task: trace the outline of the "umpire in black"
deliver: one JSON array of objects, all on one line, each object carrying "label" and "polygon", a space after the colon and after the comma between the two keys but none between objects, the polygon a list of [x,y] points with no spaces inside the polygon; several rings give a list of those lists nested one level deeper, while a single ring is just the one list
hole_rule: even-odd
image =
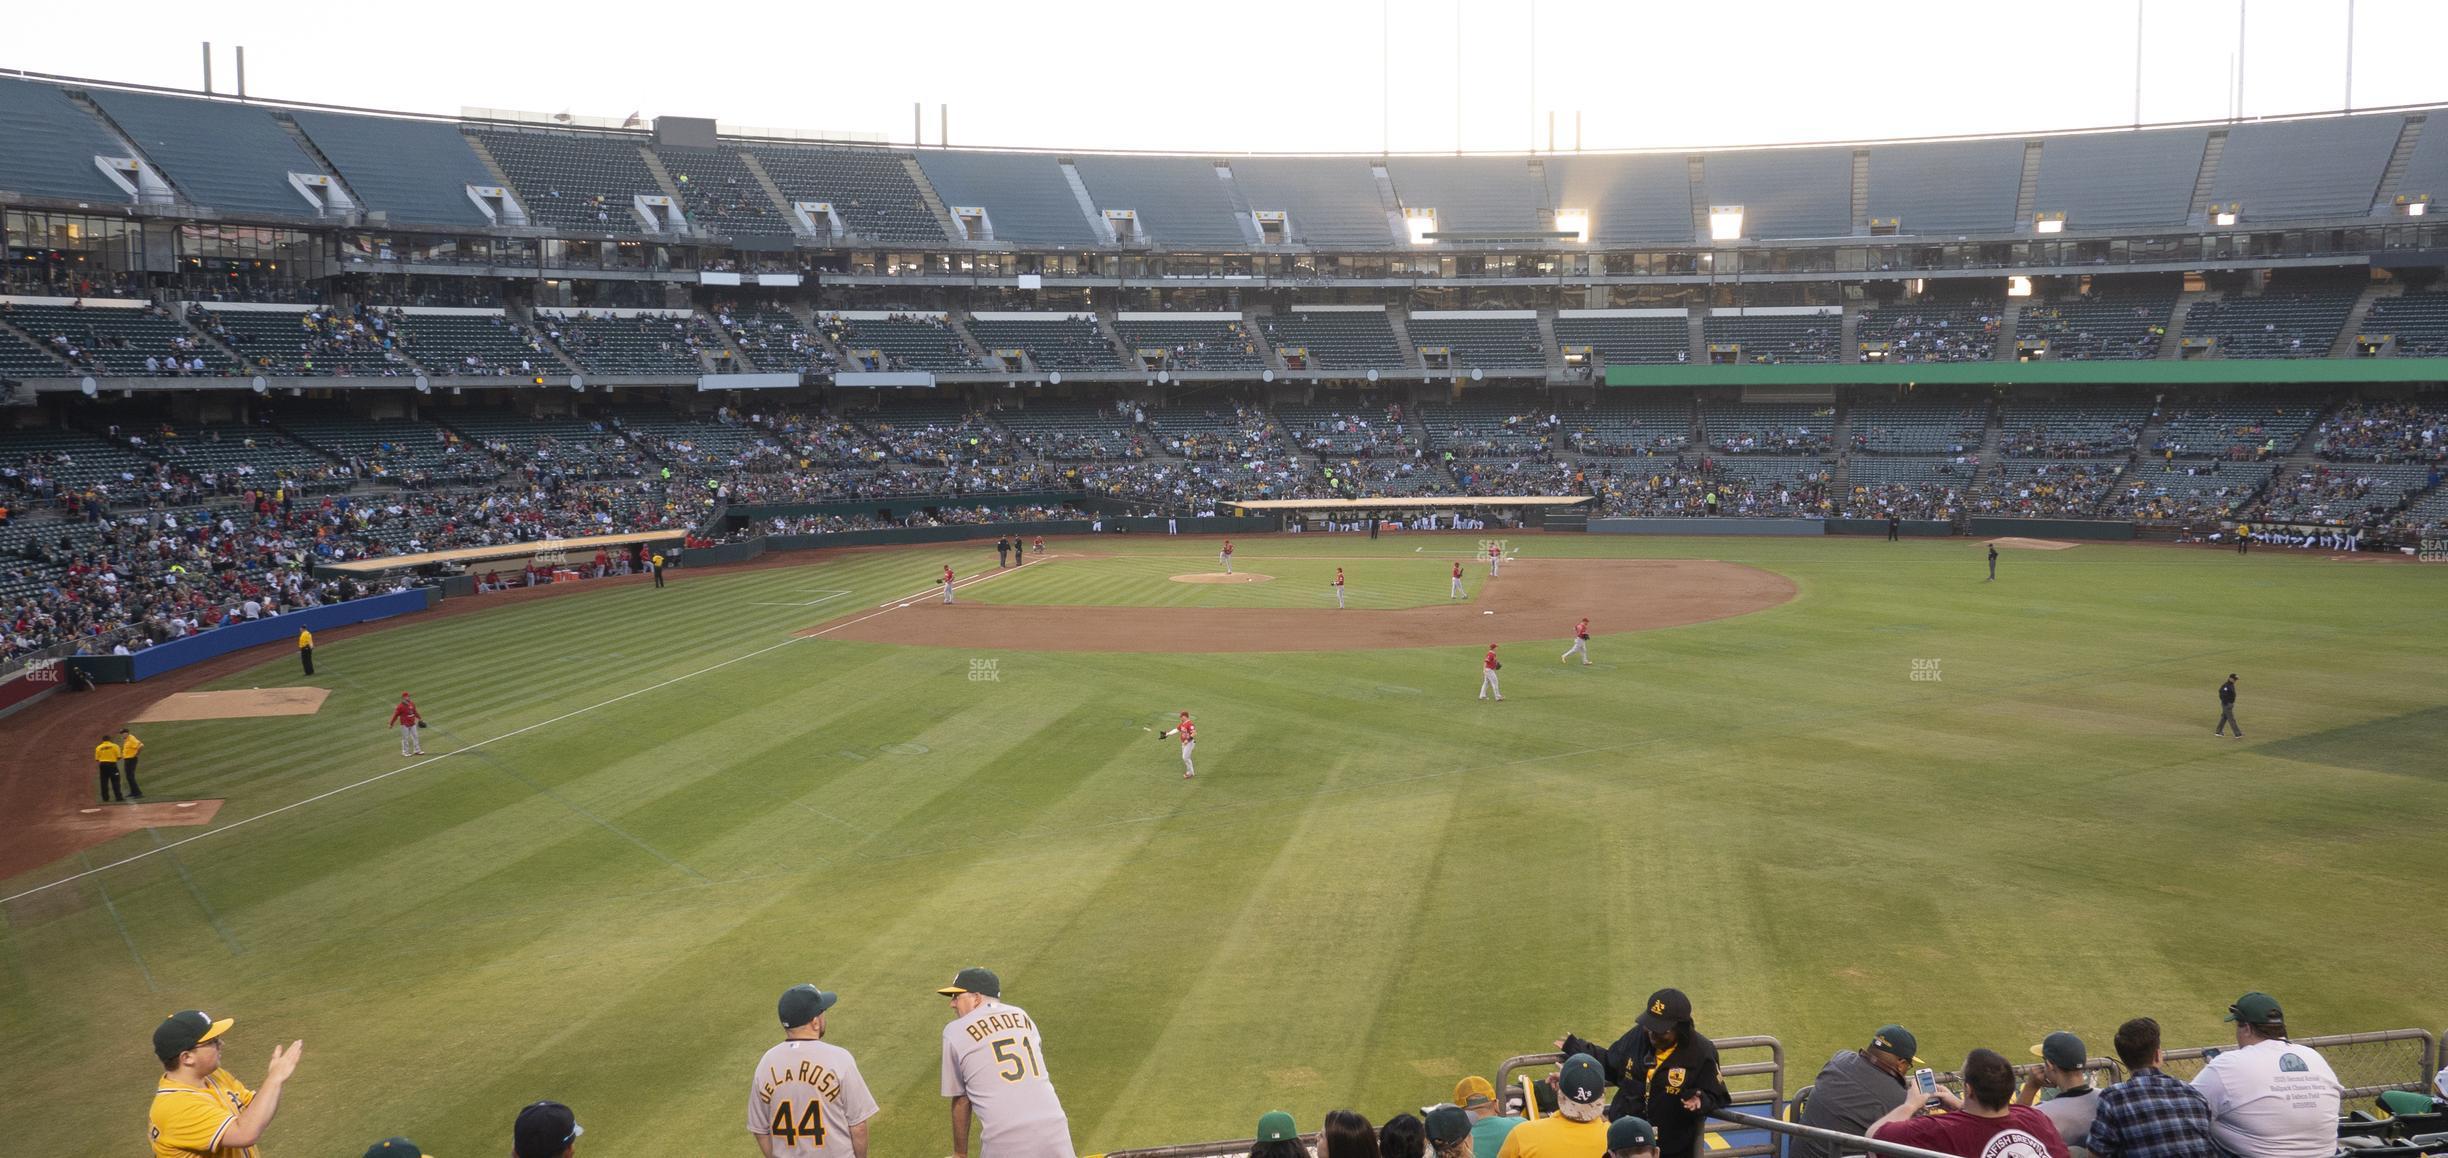
[{"label": "umpire in black", "polygon": [[2214,729],[2214,736],[2224,735],[2227,728],[2234,727],[2234,738],[2242,738],[2241,727],[2234,714],[2234,705],[2237,693],[2236,685],[2238,676],[2232,673],[2219,688],[2218,694],[2221,705],[2221,716],[2218,724]]},{"label": "umpire in black", "polygon": [[1693,1158],[1701,1149],[1705,1123],[1711,1113],[1725,1107],[1731,1099],[1720,1074],[1715,1044],[1695,1030],[1689,999],[1679,990],[1668,988],[1653,993],[1634,1025],[1611,1046],[1604,1047],[1570,1034],[1557,1044],[1564,1053],[1588,1053],[1600,1061],[1606,1077],[1619,1090],[1607,1110],[1608,1118],[1641,1117],[1655,1127],[1660,1158]]}]

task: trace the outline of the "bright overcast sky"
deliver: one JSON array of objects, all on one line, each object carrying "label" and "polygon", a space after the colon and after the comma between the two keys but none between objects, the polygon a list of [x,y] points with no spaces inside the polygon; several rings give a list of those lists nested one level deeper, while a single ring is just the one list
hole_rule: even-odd
[{"label": "bright overcast sky", "polygon": [[[256,96],[448,114],[469,106],[606,116],[713,115],[727,126],[854,130],[910,141],[913,102],[924,102],[925,143],[939,143],[937,105],[948,103],[953,144],[1201,151],[1517,151],[1546,144],[1546,111],[1556,112],[1558,147],[1570,149],[1576,109],[1587,149],[1716,145],[2088,127],[2133,121],[2137,0],[1712,0],[1246,0],[1236,3],[939,2],[866,4],[600,0],[590,3],[266,3],[259,0],[122,0],[106,5],[24,2],[11,11],[0,67],[198,89],[202,40],[215,43],[217,88],[234,86],[230,47],[248,47],[248,90]],[[2347,0],[2246,0],[2244,114],[2337,110],[2346,102]],[[2142,116],[2151,122],[2228,116],[2240,0],[2142,0]],[[2448,99],[2438,46],[2448,42],[2448,6],[2432,0],[2358,0],[2352,97],[2357,108]]]}]

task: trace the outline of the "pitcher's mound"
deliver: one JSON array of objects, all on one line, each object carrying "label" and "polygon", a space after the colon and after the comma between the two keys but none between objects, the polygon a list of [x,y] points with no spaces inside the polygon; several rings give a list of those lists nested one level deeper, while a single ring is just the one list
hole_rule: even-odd
[{"label": "pitcher's mound", "polygon": [[328,689],[312,687],[279,687],[262,689],[177,693],[159,701],[134,718],[134,722],[155,722],[315,714],[329,693]]},{"label": "pitcher's mound", "polygon": [[1269,575],[1245,572],[1225,573],[1194,573],[1174,575],[1169,578],[1173,582],[1197,584],[1225,584],[1254,583],[1272,581],[1274,577]]},{"label": "pitcher's mound", "polygon": [[2062,550],[2075,548],[2076,543],[2025,537],[2002,537],[1989,541],[1995,546],[2012,549],[2051,550]]}]

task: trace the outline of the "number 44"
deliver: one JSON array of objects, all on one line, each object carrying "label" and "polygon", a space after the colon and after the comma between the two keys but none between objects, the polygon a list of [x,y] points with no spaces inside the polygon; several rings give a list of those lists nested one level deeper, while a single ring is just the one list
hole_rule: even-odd
[{"label": "number 44", "polygon": [[806,1105],[803,1115],[794,1114],[794,1104],[786,1100],[777,1105],[770,1126],[771,1134],[785,1143],[794,1143],[803,1138],[813,1144],[821,1146],[826,1138],[819,1099],[811,1099]]}]

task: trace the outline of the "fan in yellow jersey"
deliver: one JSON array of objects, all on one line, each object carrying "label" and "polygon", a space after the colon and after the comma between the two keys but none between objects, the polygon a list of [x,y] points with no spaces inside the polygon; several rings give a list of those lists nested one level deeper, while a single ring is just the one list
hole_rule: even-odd
[{"label": "fan in yellow jersey", "polygon": [[1606,1153],[1609,1128],[1603,1114],[1605,1079],[1600,1065],[1587,1054],[1576,1053],[1567,1059],[1552,1080],[1560,1096],[1557,1113],[1518,1125],[1505,1135],[1498,1158],[1585,1158]]},{"label": "fan in yellow jersey", "polygon": [[234,1019],[214,1019],[206,1012],[189,1010],[171,1015],[154,1031],[154,1049],[164,1068],[149,1114],[149,1137],[155,1158],[257,1158],[256,1147],[275,1114],[283,1088],[302,1054],[302,1040],[274,1049],[260,1089],[252,1090],[222,1066],[224,1038]]}]

